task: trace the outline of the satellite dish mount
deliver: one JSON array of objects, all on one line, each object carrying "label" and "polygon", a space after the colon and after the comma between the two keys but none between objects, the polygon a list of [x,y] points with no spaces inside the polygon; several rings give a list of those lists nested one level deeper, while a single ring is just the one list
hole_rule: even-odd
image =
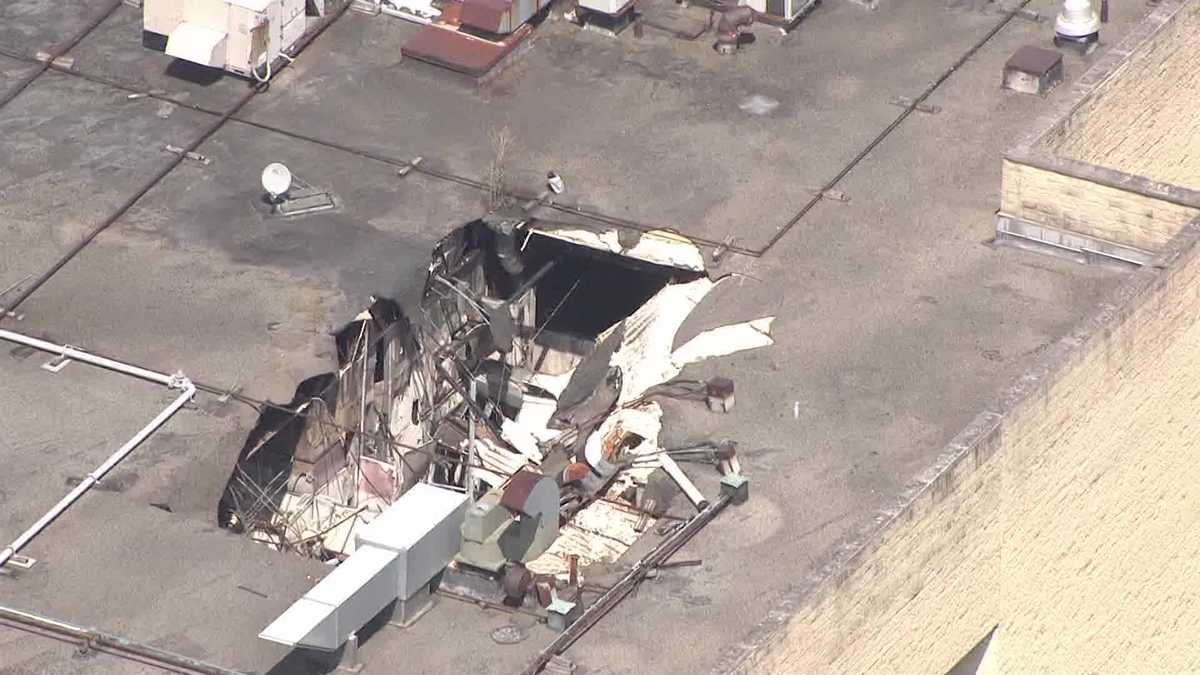
[{"label": "satellite dish mount", "polygon": [[261,181],[270,210],[270,217],[291,217],[333,210],[338,206],[335,196],[327,190],[315,187],[292,173],[283,163],[272,163],[263,169]]},{"label": "satellite dish mount", "polygon": [[292,175],[289,169],[281,163],[271,163],[262,171],[261,182],[271,204],[275,209],[288,199],[288,191],[291,187],[292,181]]}]

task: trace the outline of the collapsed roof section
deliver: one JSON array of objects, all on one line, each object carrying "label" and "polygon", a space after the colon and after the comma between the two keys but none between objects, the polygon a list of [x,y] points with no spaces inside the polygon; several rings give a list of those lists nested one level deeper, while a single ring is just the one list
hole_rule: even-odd
[{"label": "collapsed roof section", "polygon": [[[688,240],[666,232],[635,233],[490,219],[457,229],[435,246],[421,300],[412,319],[391,300],[379,299],[336,334],[337,370],[303,382],[292,403],[295,416],[266,415],[248,439],[221,502],[219,522],[274,547],[333,561],[354,553],[358,532],[418,482],[465,492],[473,506],[465,513],[456,565],[496,576],[518,564],[537,574],[565,576],[572,555],[581,565],[617,559],[654,520],[636,496],[651,474],[662,467],[699,506],[705,500],[658,442],[664,412],[654,399],[665,396],[703,401],[712,394],[731,404],[732,384],[677,379],[685,365],[716,355],[770,344],[770,317],[702,333],[677,349],[671,349],[679,326],[717,283],[705,275],[700,251]],[[548,489],[550,508],[530,507]],[[721,467],[732,472],[730,445]]]}]

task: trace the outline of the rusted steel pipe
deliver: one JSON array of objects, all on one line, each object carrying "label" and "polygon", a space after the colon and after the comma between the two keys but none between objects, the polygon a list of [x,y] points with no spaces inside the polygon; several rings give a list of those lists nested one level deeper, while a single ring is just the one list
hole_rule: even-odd
[{"label": "rusted steel pipe", "polygon": [[736,45],[741,30],[753,24],[758,13],[749,6],[742,5],[726,9],[721,11],[716,28],[718,43]]}]

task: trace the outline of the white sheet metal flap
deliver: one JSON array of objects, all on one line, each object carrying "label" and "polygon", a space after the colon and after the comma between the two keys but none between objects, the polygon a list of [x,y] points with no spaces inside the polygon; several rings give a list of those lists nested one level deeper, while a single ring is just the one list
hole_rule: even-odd
[{"label": "white sheet metal flap", "polygon": [[166,51],[168,55],[206,66],[221,67],[225,65],[225,47],[226,33],[185,21],[169,34]]}]

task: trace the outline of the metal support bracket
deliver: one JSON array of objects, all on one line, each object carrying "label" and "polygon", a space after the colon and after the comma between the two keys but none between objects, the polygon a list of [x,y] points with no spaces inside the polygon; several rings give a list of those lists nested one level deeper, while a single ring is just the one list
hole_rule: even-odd
[{"label": "metal support bracket", "polygon": [[[59,355],[49,361],[42,364],[41,368],[53,373],[59,373],[68,365],[73,361],[71,359],[63,355]],[[66,347],[73,349],[78,349],[67,344]]]},{"label": "metal support bracket", "polygon": [[38,51],[35,55],[35,59],[43,63],[48,62],[53,66],[65,70],[72,70],[75,62],[74,57],[63,55],[52,58],[51,52],[43,51]]},{"label": "metal support bracket", "polygon": [[167,144],[163,149],[174,154],[181,155],[186,159],[194,161],[205,166],[211,164],[211,159],[204,155],[195,152],[187,151],[183,148],[175,145]]},{"label": "metal support bracket", "polygon": [[914,100],[908,97],[898,96],[889,100],[889,104],[906,108],[912,107],[916,111],[928,114],[936,114],[941,112],[940,106],[924,103],[919,103],[914,106]]},{"label": "metal support bracket", "polygon": [[273,204],[271,208],[270,216],[286,218],[333,210],[338,207],[338,200],[332,192],[319,188],[308,183],[293,173],[292,186],[283,199]]},{"label": "metal support bracket", "polygon": [[336,667],[337,672],[359,673],[363,668],[363,663],[359,660],[358,651],[359,641],[356,633],[351,633],[343,646],[340,660]]},{"label": "metal support bracket", "polygon": [[[1015,10],[1015,17],[1035,23],[1043,23],[1045,19],[1038,11],[1028,8],[1020,8]],[[991,13],[999,15],[1006,15],[1014,12],[1014,8],[1009,7],[999,4],[993,3],[988,6]]]},{"label": "metal support bracket", "polygon": [[329,192],[317,192],[315,193],[292,197],[277,206],[277,214],[283,216],[297,216],[331,210],[336,208],[336,202]]},{"label": "metal support bracket", "polygon": [[397,175],[402,178],[408,175],[411,171],[419,166],[423,161],[423,156],[418,156],[401,168],[397,170]]},{"label": "metal support bracket", "polygon": [[167,91],[162,89],[149,89],[149,90],[130,93],[126,95],[126,100],[138,100],[144,98],[163,96],[167,95]]},{"label": "metal support bracket", "polygon": [[835,190],[825,190],[815,187],[806,187],[805,190],[810,193],[815,194],[820,194],[822,198],[829,200],[845,203],[850,201],[850,197],[841,191]]},{"label": "metal support bracket", "polygon": [[226,404],[231,400],[233,396],[241,393],[242,389],[241,385],[236,382],[234,386],[226,391],[217,398],[217,402],[221,404]]},{"label": "metal support bracket", "polygon": [[549,675],[573,675],[576,671],[576,664],[571,660],[560,655],[557,655],[550,658],[543,671]]},{"label": "metal support bracket", "polygon": [[87,657],[92,655],[95,649],[95,645],[92,638],[84,638],[79,644],[76,650],[76,654],[81,657]]},{"label": "metal support bracket", "polygon": [[31,557],[17,554],[14,554],[3,566],[25,570],[31,569],[37,563],[36,559]]}]

